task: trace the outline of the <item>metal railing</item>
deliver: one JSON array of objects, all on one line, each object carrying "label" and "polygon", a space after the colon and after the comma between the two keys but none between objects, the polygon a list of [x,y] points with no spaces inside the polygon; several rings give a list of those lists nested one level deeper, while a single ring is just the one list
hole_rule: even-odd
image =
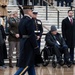
[{"label": "metal railing", "polygon": [[[75,6],[71,6],[71,11],[72,9],[74,12],[74,18],[75,18]],[[74,9],[73,9],[73,8],[74,8]]]},{"label": "metal railing", "polygon": [[57,13],[57,24],[58,26],[57,27],[59,28],[59,10],[53,5],[52,4],[45,0],[43,0],[46,4],[46,20],[48,20],[48,6],[51,6],[52,5],[52,7],[56,9]]}]

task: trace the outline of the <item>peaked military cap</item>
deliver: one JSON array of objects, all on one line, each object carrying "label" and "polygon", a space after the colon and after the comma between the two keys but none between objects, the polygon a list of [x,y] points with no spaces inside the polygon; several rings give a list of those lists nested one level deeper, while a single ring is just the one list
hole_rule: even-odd
[{"label": "peaked military cap", "polygon": [[38,14],[38,11],[33,11],[33,14]]},{"label": "peaked military cap", "polygon": [[28,6],[23,6],[23,9],[33,9],[33,6],[31,5],[26,5]]}]

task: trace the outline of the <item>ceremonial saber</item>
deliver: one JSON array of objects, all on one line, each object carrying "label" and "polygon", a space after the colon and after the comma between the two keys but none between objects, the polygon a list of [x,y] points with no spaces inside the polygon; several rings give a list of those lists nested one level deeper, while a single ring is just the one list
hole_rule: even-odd
[{"label": "ceremonial saber", "polygon": [[24,69],[19,75],[22,75],[28,68],[28,67],[27,65]]}]

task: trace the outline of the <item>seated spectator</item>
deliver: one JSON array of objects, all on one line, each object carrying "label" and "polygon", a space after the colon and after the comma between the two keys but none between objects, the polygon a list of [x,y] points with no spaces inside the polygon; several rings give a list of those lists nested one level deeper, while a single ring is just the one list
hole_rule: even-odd
[{"label": "seated spectator", "polygon": [[64,0],[54,0],[57,1],[57,6],[59,6],[60,2],[62,7],[64,3]]},{"label": "seated spectator", "polygon": [[66,64],[69,65],[71,64],[71,61],[69,60],[70,56],[68,52],[68,48],[64,40],[61,36],[57,31],[56,27],[53,25],[52,24],[51,29],[46,35],[45,42],[46,40],[46,45],[50,47],[52,47],[53,51],[55,54],[57,58],[58,63],[59,65],[63,65],[62,54],[63,52],[64,55]]}]

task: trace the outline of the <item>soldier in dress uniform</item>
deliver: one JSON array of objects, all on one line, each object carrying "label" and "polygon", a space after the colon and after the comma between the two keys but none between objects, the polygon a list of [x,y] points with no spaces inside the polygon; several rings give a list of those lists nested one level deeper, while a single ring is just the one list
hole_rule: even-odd
[{"label": "soldier in dress uniform", "polygon": [[[40,49],[41,38],[43,31],[42,23],[41,20],[37,19],[37,16],[38,12],[37,11],[33,11],[34,17],[33,15],[34,25],[34,30],[36,37],[37,43]],[[38,67],[40,66],[37,64],[42,63],[43,63],[42,59],[40,57],[42,56],[38,55],[35,55],[35,66],[39,66]]]},{"label": "soldier in dress uniform", "polygon": [[19,25],[19,29],[20,41],[20,49],[19,64],[18,63],[19,68],[18,71],[14,74],[17,75],[23,75],[27,72],[25,71],[28,71],[28,74],[31,75],[37,75],[35,74],[34,63],[34,53],[35,53],[39,54],[40,52],[39,53],[39,48],[37,44],[36,37],[34,31],[34,23],[32,17],[33,17],[33,13],[31,9],[30,8],[29,10],[30,6],[26,7],[28,6],[24,7],[24,16],[21,20]]},{"label": "soldier in dress uniform", "polygon": [[42,23],[41,20],[37,19],[37,16],[38,12],[37,11],[33,11],[34,17],[33,18],[35,25],[34,23],[34,28],[35,32],[34,30],[35,33],[38,45],[40,47],[41,38],[43,31]]}]

